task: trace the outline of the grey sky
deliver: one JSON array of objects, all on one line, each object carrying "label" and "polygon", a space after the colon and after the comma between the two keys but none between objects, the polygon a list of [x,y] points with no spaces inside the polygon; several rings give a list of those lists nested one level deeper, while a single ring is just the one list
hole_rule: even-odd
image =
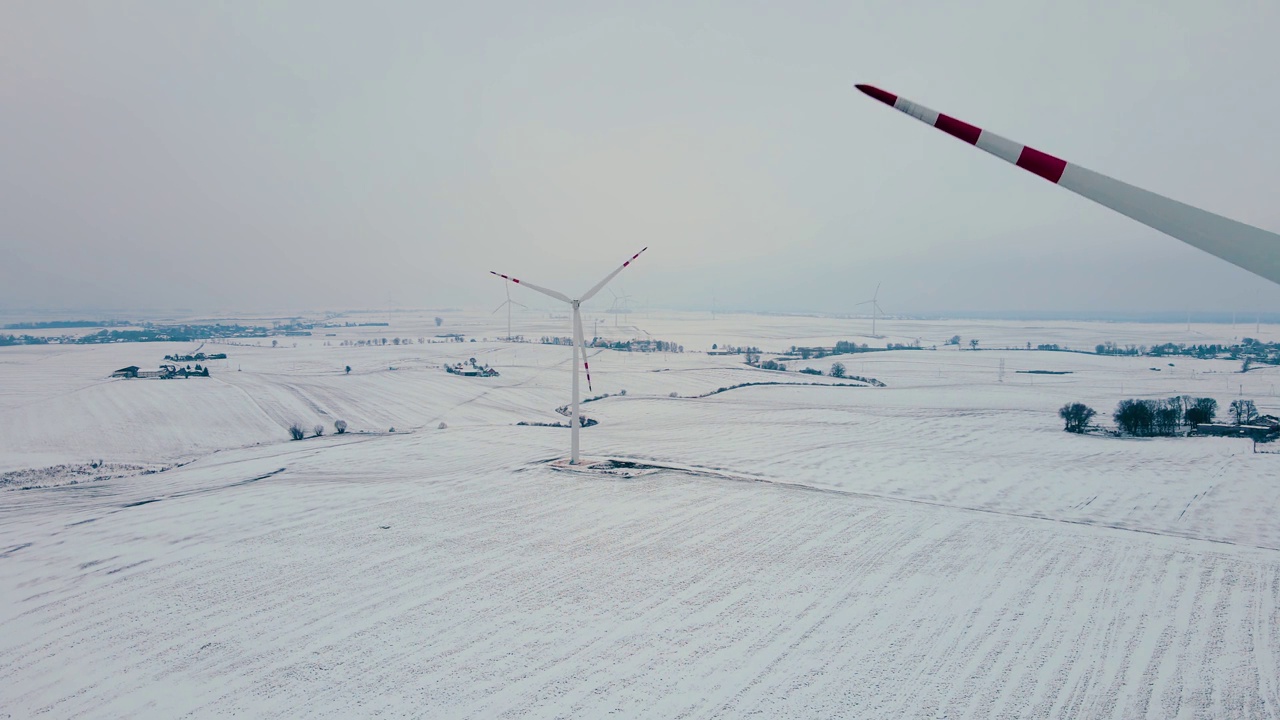
[{"label": "grey sky", "polygon": [[1261,227],[1280,231],[1279,46],[1280,4],[1272,2],[964,2],[960,3],[439,4],[199,3],[5,3],[0,6],[0,307],[258,309],[498,304],[503,292],[491,268],[576,294],[644,244],[651,252],[616,282],[655,305],[773,310],[846,311],[883,280],[882,305],[890,312],[966,310],[1248,310],[1280,307],[1280,289],[918,124],[854,91],[853,82],[867,82],[1112,176]]}]

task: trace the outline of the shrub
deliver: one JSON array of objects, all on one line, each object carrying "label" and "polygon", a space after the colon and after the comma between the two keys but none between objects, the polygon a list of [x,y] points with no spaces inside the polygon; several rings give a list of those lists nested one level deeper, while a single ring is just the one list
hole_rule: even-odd
[{"label": "shrub", "polygon": [[809,367],[807,367],[799,371],[799,372],[803,374],[814,375],[823,375],[822,371]]},{"label": "shrub", "polygon": [[340,419],[335,421],[334,426],[337,434],[343,434],[346,432],[348,425],[344,420]]},{"label": "shrub", "polygon": [[289,426],[288,431],[292,440],[302,440],[305,436],[305,430],[301,424],[296,422]]},{"label": "shrub", "polygon": [[318,424],[313,426],[312,430],[315,437],[323,436],[325,430],[324,425]]}]

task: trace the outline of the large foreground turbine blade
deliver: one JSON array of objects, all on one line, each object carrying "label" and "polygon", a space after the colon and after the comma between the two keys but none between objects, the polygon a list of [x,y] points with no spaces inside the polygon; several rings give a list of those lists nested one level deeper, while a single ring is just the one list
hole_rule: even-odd
[{"label": "large foreground turbine blade", "polygon": [[1078,194],[1267,279],[1280,284],[1280,235],[1202,210],[1114,179],[997,135],[869,85],[859,84],[857,90],[925,123]]},{"label": "large foreground turbine blade", "polygon": [[582,359],[589,392],[593,392],[589,368],[589,364],[586,353],[585,336],[582,325],[580,313],[575,313],[574,317],[575,321],[575,332],[580,349],[581,347]]},{"label": "large foreground turbine blade", "polygon": [[648,248],[646,247],[634,255],[584,294],[579,298],[583,302],[588,300],[600,291],[609,282],[632,262],[640,256]]},{"label": "large foreground turbine blade", "polygon": [[565,295],[556,291],[541,287],[494,271],[489,271],[494,275],[510,281],[514,283],[531,289],[558,300],[568,303],[572,303],[571,299]]}]

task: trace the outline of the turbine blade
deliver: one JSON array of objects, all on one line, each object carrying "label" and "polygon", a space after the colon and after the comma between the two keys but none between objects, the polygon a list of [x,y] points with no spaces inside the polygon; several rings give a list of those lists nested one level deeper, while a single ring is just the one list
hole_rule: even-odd
[{"label": "turbine blade", "polygon": [[1280,235],[1209,212],[1123,182],[997,135],[869,85],[859,84],[856,89],[875,99],[942,131],[1082,196],[1280,285]]},{"label": "turbine blade", "polygon": [[491,270],[490,273],[504,279],[536,291],[553,298],[568,303],[572,303],[572,300],[563,294],[556,291],[544,288]]},{"label": "turbine blade", "polygon": [[575,313],[575,332],[577,337],[577,341],[581,350],[584,368],[589,392],[593,392],[589,367],[589,363],[586,355],[585,336],[582,325],[581,317],[581,313]]},{"label": "turbine blade", "polygon": [[634,255],[602,280],[596,285],[581,296],[580,301],[584,302],[588,300],[596,294],[610,281],[631,263],[639,257],[647,248],[647,246]]},{"label": "turbine blade", "polygon": [[510,300],[506,301],[505,301],[496,308],[491,314],[495,314],[503,308],[509,301]]}]

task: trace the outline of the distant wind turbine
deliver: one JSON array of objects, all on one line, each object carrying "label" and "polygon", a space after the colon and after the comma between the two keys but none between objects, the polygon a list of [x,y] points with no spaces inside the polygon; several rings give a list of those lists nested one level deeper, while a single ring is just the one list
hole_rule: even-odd
[{"label": "distant wind turbine", "polygon": [[873,324],[872,329],[872,337],[879,337],[876,333],[876,323],[877,315],[883,312],[878,304],[878,293],[881,283],[878,283],[872,299],[856,304],[855,307],[868,304],[872,305]]},{"label": "distant wind turbine", "polygon": [[526,305],[512,300],[510,296],[509,285],[504,283],[504,289],[506,292],[506,300],[495,309],[491,314],[495,314],[505,306],[507,309],[507,324],[508,332],[506,338],[509,342],[512,338],[511,323],[511,305],[517,305],[527,309]]},{"label": "distant wind turbine", "polygon": [[580,446],[579,437],[580,429],[579,408],[580,404],[579,357],[587,378],[589,391],[591,391],[589,368],[586,358],[584,334],[581,321],[580,305],[595,296],[601,289],[645,251],[647,247],[638,252],[577,299],[573,299],[566,295],[551,289],[543,288],[507,275],[491,271],[495,275],[568,304],[572,307],[573,364],[571,414],[571,454],[570,463],[576,465],[580,460]]},{"label": "distant wind turbine", "polygon": [[620,314],[625,315],[629,322],[629,314],[631,311],[631,304],[632,296],[625,293],[619,295],[610,289],[610,294],[614,296],[614,301],[608,312],[615,314],[615,327],[619,326],[617,316]]}]

